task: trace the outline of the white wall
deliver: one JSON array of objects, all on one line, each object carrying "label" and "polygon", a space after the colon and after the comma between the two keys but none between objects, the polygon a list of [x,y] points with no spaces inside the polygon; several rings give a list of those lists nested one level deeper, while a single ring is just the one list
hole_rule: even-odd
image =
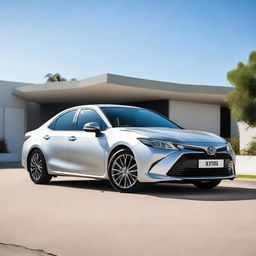
[{"label": "white wall", "polygon": [[[0,138],[6,138],[7,146],[13,161],[19,161],[21,156],[22,142],[23,142],[24,134],[26,130],[26,112],[27,102],[13,95],[13,92],[16,87],[27,85],[23,83],[21,83],[4,81],[0,81]],[[10,158],[5,154],[1,154],[0,162]]]},{"label": "white wall", "polygon": [[220,135],[220,107],[219,105],[199,103],[189,102],[178,101],[174,101],[170,100],[169,103],[169,118],[181,126],[187,129],[199,130],[212,132],[216,134]]},{"label": "white wall", "polygon": [[26,101],[23,100],[13,95],[13,92],[15,88],[21,86],[25,86],[26,84],[27,83],[23,83],[4,81],[0,81],[0,107],[4,107],[2,106],[9,107],[15,107],[26,108]]},{"label": "white wall", "polygon": [[242,122],[240,122],[238,123],[240,138],[240,150],[241,150],[245,149],[248,145],[253,139],[254,136],[256,140],[256,128],[249,128],[247,127],[249,126]]},{"label": "white wall", "polygon": [[256,175],[256,156],[247,156],[240,155],[236,156],[236,172],[237,174],[252,175]]},{"label": "white wall", "polygon": [[2,107],[0,107],[0,138],[3,138],[4,136],[4,108]]},{"label": "white wall", "polygon": [[5,108],[4,115],[4,121],[5,119],[4,128],[5,139],[6,139],[9,152],[14,152],[12,153],[20,152],[21,147],[22,149],[23,140],[25,132],[25,113],[24,109],[20,108]]}]

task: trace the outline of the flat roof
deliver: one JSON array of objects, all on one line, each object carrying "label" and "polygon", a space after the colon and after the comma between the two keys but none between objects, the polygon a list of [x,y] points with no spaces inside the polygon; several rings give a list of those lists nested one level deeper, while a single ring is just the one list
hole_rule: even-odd
[{"label": "flat roof", "polygon": [[111,74],[108,73],[81,80],[57,82],[53,82],[41,84],[34,84],[15,88],[14,93],[17,96],[26,100],[39,103],[78,102],[84,102],[85,104],[98,103],[120,103],[144,101],[157,100],[164,99],[199,102],[218,104],[225,104],[225,98],[233,89],[232,87],[201,85],[183,84],[151,80]]}]

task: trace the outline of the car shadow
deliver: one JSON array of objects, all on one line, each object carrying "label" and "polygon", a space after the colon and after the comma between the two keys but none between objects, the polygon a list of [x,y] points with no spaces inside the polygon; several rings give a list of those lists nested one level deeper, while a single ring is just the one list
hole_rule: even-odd
[{"label": "car shadow", "polygon": [[[236,187],[231,187],[220,184],[218,187],[211,190],[200,190],[190,184],[161,183],[155,184],[146,185],[144,189],[140,192],[135,194],[140,195],[145,195],[163,198],[178,199],[194,200],[199,201],[225,201],[248,200],[256,200],[256,188]],[[104,192],[116,192],[111,186],[108,181],[104,180],[80,180],[70,180],[60,181],[54,180],[48,185],[55,186],[59,186],[79,189],[92,190],[96,190]],[[241,186],[241,184],[238,185]]]},{"label": "car shadow", "polygon": [[189,200],[206,201],[225,201],[248,200],[252,200],[256,199],[256,188],[236,187],[231,187],[219,184],[219,186],[213,189],[207,190],[202,190],[198,189],[191,184],[177,184],[171,183],[173,184],[156,184],[149,186],[148,185],[142,193],[162,198],[183,199]]},{"label": "car shadow", "polygon": [[104,192],[107,191],[115,191],[111,186],[108,180],[86,180],[80,179],[78,180],[64,180],[66,181],[60,180],[61,181],[56,180],[52,180],[48,185],[55,186],[69,187],[72,188],[83,189],[96,190]]}]

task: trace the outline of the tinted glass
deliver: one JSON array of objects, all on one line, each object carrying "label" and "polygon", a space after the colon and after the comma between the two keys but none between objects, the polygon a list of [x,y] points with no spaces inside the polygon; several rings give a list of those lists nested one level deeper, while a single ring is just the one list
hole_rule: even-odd
[{"label": "tinted glass", "polygon": [[76,130],[83,130],[84,125],[87,123],[93,122],[97,122],[99,125],[101,130],[105,130],[107,126],[106,125],[102,119],[95,111],[91,110],[81,110],[79,114],[78,120],[77,121]]},{"label": "tinted glass", "polygon": [[56,122],[54,130],[72,130],[73,124],[73,119],[76,112],[77,111],[71,111],[69,112],[64,114],[58,118],[55,122]]},{"label": "tinted glass", "polygon": [[50,125],[48,127],[49,129],[54,130],[55,129],[56,121],[55,121]]},{"label": "tinted glass", "polygon": [[144,109],[136,108],[114,107],[101,107],[102,110],[110,122],[113,127],[154,127],[175,128],[180,129],[180,127],[169,120],[151,111]]}]

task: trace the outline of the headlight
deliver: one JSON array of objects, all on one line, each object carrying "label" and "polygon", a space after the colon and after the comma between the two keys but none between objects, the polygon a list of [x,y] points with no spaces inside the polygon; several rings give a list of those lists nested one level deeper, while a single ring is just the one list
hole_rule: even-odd
[{"label": "headlight", "polygon": [[169,149],[173,150],[178,151],[183,148],[181,147],[183,146],[173,144],[172,142],[155,139],[145,138],[138,138],[139,141],[148,146],[154,147],[157,148],[165,149]]},{"label": "headlight", "polygon": [[230,143],[228,141],[227,146],[228,151],[234,152],[233,151],[233,149]]}]

